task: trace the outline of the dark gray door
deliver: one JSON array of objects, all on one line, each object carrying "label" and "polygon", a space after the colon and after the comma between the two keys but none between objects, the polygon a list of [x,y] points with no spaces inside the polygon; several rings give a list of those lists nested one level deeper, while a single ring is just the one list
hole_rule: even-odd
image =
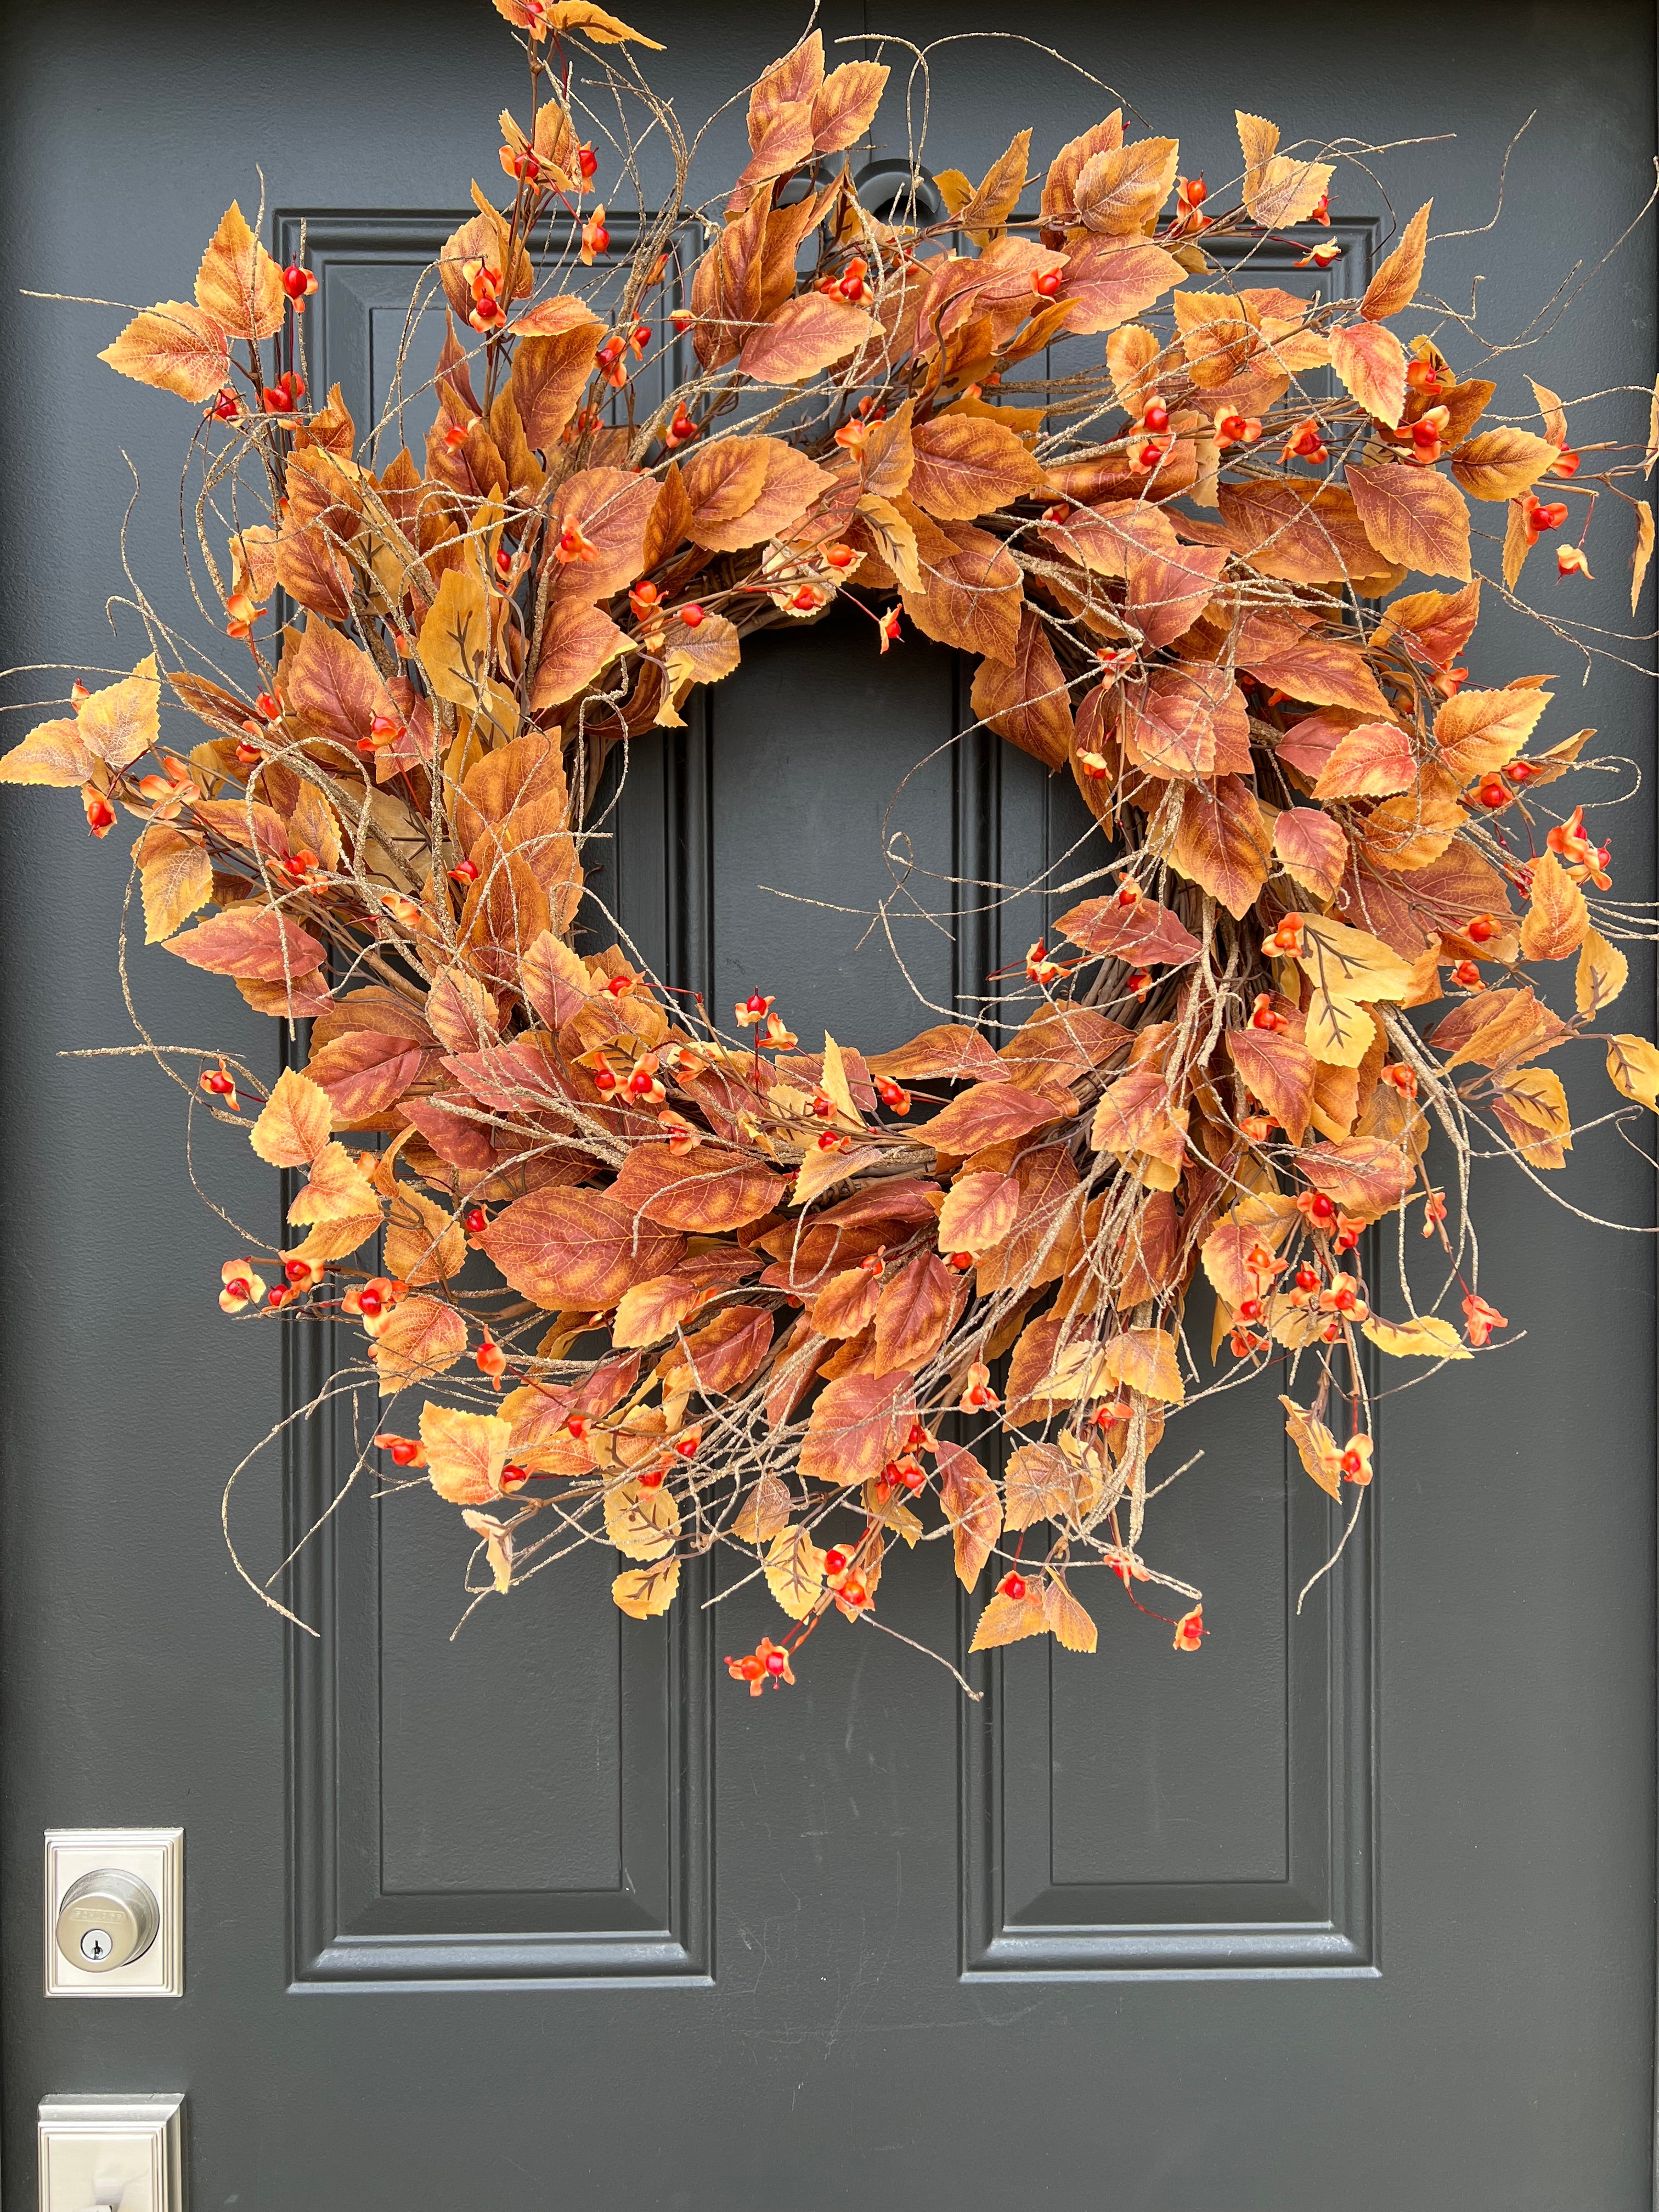
[{"label": "dark gray door", "polygon": [[[1485,1285],[1533,1331],[1521,1348],[1384,1405],[1382,1474],[1359,1539],[1297,1621],[1292,1595],[1329,1542],[1325,1500],[1285,1460],[1271,1397],[1256,1398],[1167,1500],[1166,1545],[1191,1561],[1217,1632],[1195,1659],[1125,1606],[1091,1661],[1024,1644],[978,1675],[986,1703],[970,1708],[942,1670],[872,1632],[823,1633],[794,1692],[750,1701],[717,1663],[769,1626],[763,1599],[640,1626],[614,1613],[597,1556],[483,1610],[457,1640],[453,1516],[429,1502],[352,1503],[299,1571],[291,1595],[321,1639],[290,1638],[234,1577],[217,1530],[223,1471],[313,1377],[277,1365],[275,1333],[216,1328],[220,1224],[190,1202],[172,1092],[145,1064],[58,1057],[128,1036],[113,966],[121,859],[23,793],[0,815],[4,936],[4,2191],[32,2202],[34,2106],[46,2092],[186,2090],[196,2212],[608,2212],[1115,2206],[1160,2212],[1631,2212],[1650,2204],[1654,1922],[1653,1265],[1647,1243],[1588,1227],[1512,1176],[1485,1189]],[[230,192],[311,218],[320,343],[359,413],[383,384],[408,277],[451,226],[514,77],[488,7],[296,0],[283,7],[6,7],[4,657],[130,665],[137,628],[104,629],[131,455],[143,484],[129,540],[141,573],[176,576],[178,406],[101,368],[108,313],[18,299],[18,286],[142,302],[181,284]],[[1029,763],[983,739],[931,759],[966,715],[950,658],[916,641],[878,661],[865,632],[830,626],[760,645],[690,731],[635,750],[613,880],[639,937],[671,973],[726,1000],[757,984],[844,1035],[895,1040],[922,1018],[857,915],[886,890],[883,810],[918,761],[893,816],[934,876],[1026,880],[1060,858],[1076,825]],[[1237,103],[1303,131],[1437,140],[1413,157],[1443,228],[1485,222],[1510,134],[1541,108],[1511,162],[1503,227],[1444,249],[1446,295],[1505,339],[1640,204],[1654,148],[1653,12],[1633,0],[1540,7],[1008,9],[902,0],[824,10],[825,33],[1022,30],[1063,46],[1220,175]],[[40,1838],[49,1826],[177,1823],[188,1832],[185,1996],[147,2003],[42,1997]],[[1024,122],[1058,141],[1111,102],[1031,45],[959,43],[934,57],[932,100],[940,158],[981,167]],[[707,113],[799,32],[794,9],[634,0],[684,118]],[[1650,374],[1655,285],[1644,242],[1515,366],[1565,392]],[[268,1054],[272,1030],[192,970],[148,957],[136,987],[155,1034]],[[238,1493],[245,1553],[269,1566],[335,1479],[325,1439],[255,1468]],[[1036,933],[1022,912],[904,938],[926,995],[945,1004]],[[935,1550],[890,1571],[883,1608],[920,1641],[957,1651],[968,1617]],[[1607,1132],[1575,1153],[1573,1196],[1593,1214],[1649,1218],[1648,1168]],[[1651,760],[1650,687],[1601,660],[1584,715]],[[1638,898],[1651,871],[1645,798],[1616,823],[1623,891]],[[1578,672],[1566,647],[1492,625],[1507,665]],[[246,1211],[268,1198],[213,1129],[204,1168]],[[1336,208],[1355,254],[1369,252],[1380,206],[1347,182]],[[787,840],[801,889],[850,914],[776,898]]]}]

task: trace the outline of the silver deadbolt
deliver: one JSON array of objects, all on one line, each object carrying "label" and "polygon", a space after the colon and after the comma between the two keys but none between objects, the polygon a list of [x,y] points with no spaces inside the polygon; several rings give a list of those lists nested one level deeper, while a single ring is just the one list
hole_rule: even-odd
[{"label": "silver deadbolt", "polygon": [[148,1885],[133,1875],[118,1869],[100,1869],[76,1879],[64,1894],[56,1922],[56,1941],[62,1955],[82,1972],[103,1973],[125,1966],[148,1951],[158,1933],[161,1915],[156,1898]]}]

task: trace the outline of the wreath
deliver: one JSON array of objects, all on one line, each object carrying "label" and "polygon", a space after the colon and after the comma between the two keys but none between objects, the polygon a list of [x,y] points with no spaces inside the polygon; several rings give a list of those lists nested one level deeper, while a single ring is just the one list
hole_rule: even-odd
[{"label": "wreath", "polygon": [[[1659,444],[1576,450],[1562,400],[1537,385],[1528,422],[1490,417],[1492,348],[1465,314],[1420,306],[1448,344],[1390,327],[1422,300],[1430,207],[1410,217],[1359,296],[1308,297],[1249,279],[1261,243],[1294,231],[1323,294],[1343,289],[1329,195],[1342,149],[1282,150],[1273,124],[1240,113],[1237,180],[1208,191],[1170,137],[1129,138],[1117,111],[1054,153],[1031,213],[1029,131],[976,183],[952,170],[869,205],[850,171],[890,73],[873,58],[830,67],[814,32],[752,85],[747,166],[719,202],[690,204],[692,144],[629,51],[653,44],[586,0],[496,0],[528,64],[526,120],[501,115],[501,171],[417,288],[409,329],[441,291],[446,335],[434,376],[361,437],[337,387],[315,405],[304,343],[312,271],[275,261],[233,204],[185,300],[137,313],[101,358],[203,410],[186,465],[198,600],[252,658],[239,682],[162,620],[135,580],[149,655],[21,738],[0,778],[78,789],[95,838],[131,816],[144,933],[305,1040],[268,1091],[247,1066],[141,1044],[288,1182],[285,1243],[240,1232],[217,1295],[238,1325],[343,1323],[363,1355],[327,1384],[365,1403],[351,1479],[406,1470],[460,1513],[476,1600],[592,1542],[623,1553],[615,1602],[641,1618],[672,1604],[685,1561],[724,1547],[777,1601],[781,1636],[726,1663],[757,1694],[830,1613],[875,1626],[890,1545],[948,1542],[963,1585],[989,1576],[974,1650],[1042,1634],[1093,1651],[1085,1571],[1103,1567],[1191,1653],[1205,1634],[1200,1590],[1145,1556],[1149,1461],[1176,1409],[1267,1372],[1307,1474],[1354,1517],[1374,1474],[1368,1362],[1466,1361],[1509,1323],[1480,1291],[1466,1199],[1471,1160],[1502,1150],[1534,1174],[1563,1167],[1574,1131],[1553,1053],[1589,1036],[1626,975],[1605,842],[1544,801],[1592,733],[1534,744],[1552,696],[1539,678],[1475,689],[1462,661],[1486,591],[1470,562],[1474,514],[1501,520],[1503,597],[1543,536],[1574,590],[1598,493],[1634,517],[1633,611],[1654,540],[1641,483]],[[1073,906],[974,1009],[878,1054],[811,1031],[767,988],[718,1008],[649,973],[583,872],[629,750],[738,667],[747,636],[857,606],[883,654],[915,632],[974,656],[973,715],[1079,787],[1095,820]],[[1599,1037],[1616,1091],[1654,1109],[1659,1052],[1622,1034]],[[1367,1229],[1392,1217],[1401,1262],[1384,1318]],[[422,463],[380,438],[422,397],[434,408]],[[162,694],[210,733],[186,752],[161,738]],[[1572,959],[1573,1006],[1556,1012],[1532,969]],[[611,211],[628,201],[637,244],[613,252]],[[675,185],[647,202],[643,143]],[[1412,1209],[1430,1266],[1405,1266]]]}]

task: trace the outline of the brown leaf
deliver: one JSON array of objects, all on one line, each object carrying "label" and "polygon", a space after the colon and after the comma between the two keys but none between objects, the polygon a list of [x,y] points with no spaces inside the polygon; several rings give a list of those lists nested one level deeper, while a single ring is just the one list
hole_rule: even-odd
[{"label": "brown leaf", "polygon": [[153,944],[165,940],[213,896],[213,866],[204,844],[161,823],[153,823],[144,836],[142,857],[141,889],[145,922],[145,943]]},{"label": "brown leaf", "polygon": [[995,1486],[975,1455],[961,1448],[942,1443],[938,1462],[940,1505],[951,1530],[956,1574],[964,1588],[972,1589],[989,1555],[1002,1526],[1001,1505]]},{"label": "brown leaf", "polygon": [[874,1361],[878,1371],[921,1371],[942,1347],[965,1293],[965,1284],[930,1252],[917,1255],[883,1286],[875,1310]]},{"label": "brown leaf", "polygon": [[834,478],[783,441],[769,437],[723,439],[696,451],[683,465],[684,480],[692,514],[686,531],[693,543],[708,550],[731,552],[757,544],[790,528],[831,485]]},{"label": "brown leaf", "polygon": [[1000,539],[967,523],[941,524],[907,503],[902,510],[915,532],[923,588],[902,592],[903,610],[925,634],[940,642],[977,653],[1010,667],[1018,657],[1023,590],[1020,568]]},{"label": "brown leaf", "polygon": [[[290,1068],[283,1071],[249,1133],[249,1142],[258,1158],[276,1167],[309,1167],[328,1146],[333,1117],[330,1098],[318,1084]],[[365,1212],[375,1210],[372,1195],[362,1210]]]},{"label": "brown leaf", "polygon": [[605,325],[583,302],[571,295],[560,295],[540,302],[519,319],[509,388],[528,443],[545,454],[553,453],[593,371],[595,346]]},{"label": "brown leaf", "polygon": [[708,1143],[681,1158],[673,1155],[665,1143],[633,1146],[610,1194],[617,1205],[664,1227],[722,1236],[761,1218],[782,1203],[787,1187],[786,1180],[755,1161]]},{"label": "brown leaf", "polygon": [[1395,723],[1370,722],[1358,725],[1340,737],[1315,784],[1314,797],[1322,799],[1364,796],[1382,796],[1409,790],[1417,781],[1417,768],[1407,732]]},{"label": "brown leaf", "polygon": [[1271,842],[1253,791],[1236,775],[1225,775],[1211,784],[1187,784],[1182,787],[1181,811],[1166,857],[1174,868],[1216,897],[1237,920],[1244,918],[1267,882]]},{"label": "brown leaf", "polygon": [[1341,1494],[1340,1464],[1341,1450],[1331,1431],[1315,1417],[1297,1406],[1290,1398],[1282,1395],[1279,1401],[1285,1410],[1287,1434],[1297,1449],[1306,1471],[1327,1494],[1340,1500]]},{"label": "brown leaf", "polygon": [[1043,1590],[1043,1603],[1046,1622],[1055,1640],[1065,1649],[1084,1653],[1092,1653],[1097,1649],[1097,1630],[1095,1621],[1063,1582],[1056,1577],[1046,1582]]},{"label": "brown leaf", "polygon": [[326,948],[306,930],[269,907],[250,904],[230,908],[167,942],[163,948],[203,969],[251,980],[273,981],[309,975],[324,963]]},{"label": "brown leaf", "polygon": [[190,303],[167,301],[138,314],[98,356],[122,374],[199,404],[211,398],[231,378],[231,362],[227,338],[217,323],[200,308]]},{"label": "brown leaf", "polygon": [[1009,1532],[1018,1532],[1048,1518],[1062,1522],[1074,1515],[1080,1470],[1054,1444],[1036,1443],[1020,1446],[1009,1455],[1004,1475],[1004,1526]]},{"label": "brown leaf", "polygon": [[888,1460],[900,1454],[915,1414],[914,1376],[902,1370],[880,1375],[847,1375],[824,1386],[813,1409],[799,1452],[799,1471],[805,1479],[848,1485],[872,1480],[880,1474]]},{"label": "brown leaf", "polygon": [[1115,895],[1086,901],[1061,915],[1054,925],[1054,931],[1092,954],[1127,959],[1139,964],[1178,963],[1190,959],[1200,951],[1200,941],[1173,913],[1155,900],[1142,896],[1126,906]]},{"label": "brown leaf", "polygon": [[76,720],[56,718],[40,724],[0,758],[0,781],[25,785],[64,788],[76,787],[91,779],[94,759],[80,736]]},{"label": "brown leaf", "polygon": [[839,152],[850,147],[868,131],[890,72],[885,64],[866,61],[851,61],[828,73],[811,101],[811,122],[812,149],[820,154]]},{"label": "brown leaf", "polygon": [[512,1287],[551,1311],[568,1307],[597,1312],[612,1305],[634,1285],[669,1271],[684,1251],[680,1235],[657,1228],[612,1198],[592,1191],[555,1188],[538,1190],[506,1207],[478,1240]]},{"label": "brown leaf", "polygon": [[1028,1584],[1024,1596],[1018,1600],[997,1592],[990,1597],[979,1620],[970,1647],[971,1652],[997,1648],[1030,1637],[1047,1633],[1048,1626],[1042,1587],[1035,1579]]},{"label": "brown leaf", "polygon": [[1005,1081],[976,1083],[931,1120],[915,1128],[915,1138],[939,1152],[963,1158],[988,1146],[1022,1136],[1058,1119],[1069,1118],[1077,1110],[1073,1103]]},{"label": "brown leaf", "polygon": [[1358,582],[1382,571],[1386,562],[1366,533],[1352,494],[1336,484],[1314,485],[1269,479],[1254,479],[1243,483],[1221,483],[1217,493],[1220,514],[1234,549],[1261,574],[1296,583]]},{"label": "brown leaf", "polygon": [[1291,1143],[1300,1143],[1312,1111],[1316,1078],[1315,1058],[1305,1044],[1285,1033],[1248,1028],[1227,1031],[1228,1053],[1252,1094],[1284,1127]]},{"label": "brown leaf", "polygon": [[724,1309],[705,1326],[686,1339],[682,1348],[669,1356],[672,1362],[683,1358],[689,1370],[688,1378],[705,1399],[735,1395],[763,1364],[772,1347],[774,1312],[770,1307],[737,1305]]},{"label": "brown leaf", "polygon": [[811,291],[787,302],[769,320],[750,334],[743,347],[739,364],[742,373],[757,384],[783,386],[802,383],[875,338],[878,326],[867,313],[840,299]]},{"label": "brown leaf", "polygon": [[1340,1209],[1358,1220],[1371,1221],[1395,1209],[1413,1183],[1413,1164],[1399,1145],[1369,1137],[1353,1137],[1331,1145],[1311,1147],[1298,1155],[1297,1164],[1309,1183],[1334,1200]]},{"label": "brown leaf", "polygon": [[1122,145],[1122,111],[1118,110],[1060,148],[1049,167],[1041,197],[1041,216],[1045,226],[1060,227],[1076,211],[1077,185],[1084,168],[1095,155]]},{"label": "brown leaf", "polygon": [[459,1276],[466,1261],[466,1238],[459,1221],[450,1212],[405,1183],[398,1183],[387,1217],[383,1262],[387,1273],[416,1287]]},{"label": "brown leaf", "polygon": [[81,742],[93,756],[115,772],[128,768],[159,741],[159,683],[154,654],[141,661],[131,675],[92,693],[81,705],[76,726]]},{"label": "brown leaf", "polygon": [[1372,276],[1360,305],[1360,315],[1371,321],[1384,320],[1410,306],[1420,282],[1425,253],[1427,222],[1432,201],[1424,203],[1411,218],[1398,242]]},{"label": "brown leaf", "polygon": [[1178,141],[1155,137],[1097,152],[1084,163],[1074,186],[1075,213],[1085,228],[1113,236],[1135,235],[1152,227],[1174,185],[1179,155]]},{"label": "brown leaf", "polygon": [[1443,704],[1436,714],[1434,730],[1443,769],[1458,785],[1468,782],[1517,757],[1553,695],[1536,689],[1464,690]]},{"label": "brown leaf", "polygon": [[984,416],[949,414],[916,426],[912,433],[914,465],[908,484],[908,496],[938,521],[966,520],[1006,507],[1019,497],[1041,489],[1047,480],[1040,465],[1015,432]]},{"label": "brown leaf", "polygon": [[1068,335],[1079,336],[1110,331],[1134,319],[1184,279],[1186,272],[1180,261],[1161,247],[1147,243],[1103,239],[1091,241],[1068,258],[1058,300],[1066,308],[1065,328]]},{"label": "brown leaf", "polygon": [[1432,469],[1406,464],[1384,464],[1369,466],[1349,466],[1345,474],[1367,538],[1385,559],[1426,574],[1444,574],[1463,582],[1470,580],[1468,510],[1457,488]]},{"label": "brown leaf", "polygon": [[1064,765],[1069,757],[1074,724],[1066,677],[1048,641],[1045,625],[1034,609],[1028,606],[1021,611],[1013,665],[1006,667],[995,659],[982,660],[975,672],[970,696],[972,712],[998,734],[1012,741],[1053,770]]},{"label": "brown leaf", "polygon": [[958,1176],[947,1194],[939,1218],[938,1245],[944,1254],[965,1251],[977,1255],[1002,1243],[1013,1229],[1019,1206],[1020,1186],[1014,1176],[992,1172],[976,1172]]},{"label": "brown leaf", "polygon": [[871,1056],[866,1062],[871,1073],[903,1084],[933,1079],[999,1081],[1006,1078],[1004,1065],[981,1031],[958,1024],[937,1024],[893,1051]]},{"label": "brown leaf", "polygon": [[1024,189],[1028,171],[1030,130],[1018,132],[1005,152],[992,165],[977,187],[951,209],[961,228],[973,234],[985,234],[1002,225],[1012,213]]},{"label": "brown leaf", "polygon": [[410,1385],[429,1381],[454,1364],[465,1352],[467,1341],[466,1322],[453,1307],[436,1299],[413,1295],[401,1301],[383,1323],[374,1345],[380,1392],[390,1395]]}]

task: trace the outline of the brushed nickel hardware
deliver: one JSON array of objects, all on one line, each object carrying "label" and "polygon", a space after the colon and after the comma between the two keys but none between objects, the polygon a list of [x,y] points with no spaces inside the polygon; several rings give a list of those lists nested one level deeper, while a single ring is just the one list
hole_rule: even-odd
[{"label": "brushed nickel hardware", "polygon": [[45,1984],[47,1996],[151,1996],[183,1995],[183,1830],[179,1828],[53,1830],[45,1837]]},{"label": "brushed nickel hardware", "polygon": [[183,2094],[118,2096],[67,2094],[46,2097],[38,2108],[39,2212],[185,2212]]}]

